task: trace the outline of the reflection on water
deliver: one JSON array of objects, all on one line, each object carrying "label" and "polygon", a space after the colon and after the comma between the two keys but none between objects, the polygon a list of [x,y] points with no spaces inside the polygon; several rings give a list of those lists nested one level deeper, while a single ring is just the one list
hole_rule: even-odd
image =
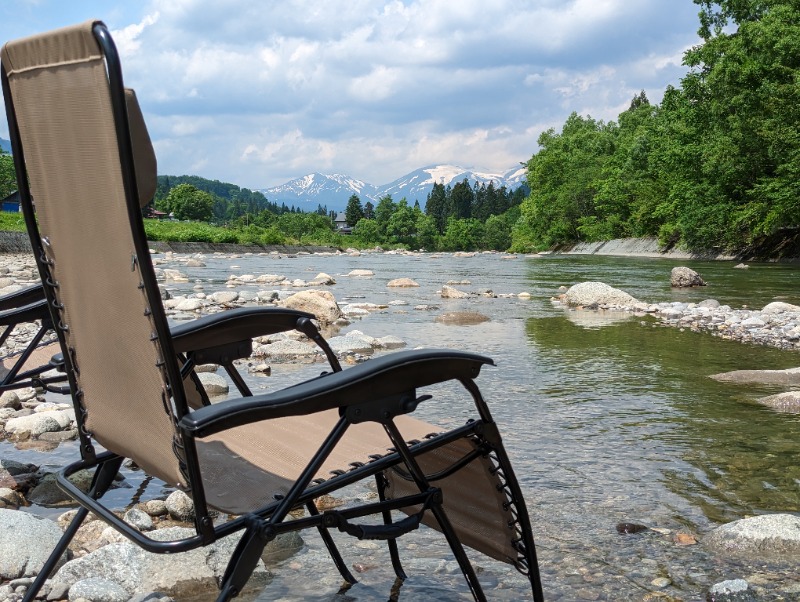
[{"label": "reflection on water", "polygon": [[[373,313],[349,327],[374,336],[397,335],[409,344],[467,349],[493,356],[498,368],[485,367],[478,381],[497,419],[530,506],[548,600],[641,600],[659,576],[672,582],[662,592],[681,599],[702,599],[709,584],[759,573],[768,598],[792,584],[793,576],[786,568],[734,562],[716,557],[701,546],[677,546],[670,537],[651,531],[636,535],[619,536],[614,525],[625,521],[702,536],[717,524],[763,512],[800,512],[800,469],[798,465],[800,415],[779,413],[755,403],[756,398],[781,391],[773,387],[719,383],[708,375],[736,369],[781,369],[799,365],[797,353],[734,343],[703,334],[662,327],[650,318],[606,313],[566,311],[550,302],[561,286],[594,279],[621,288],[643,301],[698,301],[711,297],[734,307],[760,307],[776,299],[797,303],[797,270],[794,266],[755,264],[748,270],[735,270],[732,263],[679,262],[697,270],[710,286],[679,292],[669,287],[669,270],[679,263],[667,260],[553,256],[502,260],[496,255],[469,258],[368,255],[360,257],[206,257],[206,269],[182,268],[190,274],[190,284],[176,286],[174,293],[189,292],[199,278],[208,293],[223,287],[229,273],[277,273],[307,280],[323,270],[338,280],[331,290],[341,303],[348,296],[374,303],[407,302]],[[347,560],[364,568],[359,586],[338,595],[339,579],[315,537],[308,536],[306,550],[276,567],[276,577],[259,599],[304,600],[387,600],[393,580],[383,547],[360,541]],[[440,538],[423,528],[406,542],[411,580],[398,591],[399,600],[455,600],[468,595]],[[517,600],[525,596],[524,582],[505,566],[479,561],[491,588],[490,599]],[[255,390],[277,388],[318,373],[320,366],[274,366],[272,378],[248,377]],[[532,299],[479,297],[465,300],[444,300],[436,293],[448,280],[471,281],[462,290],[492,289],[496,293],[530,292]],[[449,425],[461,423],[469,413],[448,397],[419,407],[420,418]],[[443,325],[433,321],[438,313],[459,310],[480,311],[492,321],[472,326]],[[421,285],[414,289],[387,289],[388,280],[408,276]],[[60,450],[28,461],[59,463],[68,455]],[[375,278],[356,280],[345,275],[355,268],[374,270]],[[149,483],[143,497],[163,495],[159,483]],[[414,310],[419,304],[436,305],[438,310]],[[141,481],[134,472],[127,474],[134,487]],[[0,444],[0,457],[9,455],[8,444]],[[31,459],[32,452],[12,452]]]}]

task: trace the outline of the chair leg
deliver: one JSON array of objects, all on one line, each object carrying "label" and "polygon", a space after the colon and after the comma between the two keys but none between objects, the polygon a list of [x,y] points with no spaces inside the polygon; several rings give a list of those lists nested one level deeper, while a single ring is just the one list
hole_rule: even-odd
[{"label": "chair leg", "polygon": [[[441,498],[432,504],[430,509],[436,518],[445,537],[458,563],[476,602],[486,602],[486,598],[473,567],[443,507],[443,502]],[[413,457],[396,425],[391,420],[383,425],[398,453],[414,479],[420,491],[427,491],[430,487],[428,481],[419,465]]]},{"label": "chair leg", "polygon": [[[407,578],[401,563],[396,539],[388,539],[387,544],[389,551],[391,562],[397,578],[402,581]],[[376,474],[376,481],[379,498],[381,502],[385,501],[386,478],[382,474]],[[393,523],[390,510],[384,510],[383,513],[384,524],[389,524]]]},{"label": "chair leg", "polygon": [[[347,567],[328,529],[323,526],[319,526],[318,530],[323,541],[330,555],[341,575],[348,585],[352,585],[358,582]],[[318,516],[319,512],[315,506],[313,501],[309,501],[306,506],[307,510],[311,516]]]},{"label": "chair leg", "polygon": [[217,598],[217,602],[225,602],[239,595],[257,566],[265,545],[275,537],[275,532],[263,519],[251,514],[246,519],[247,526],[230,559],[220,586],[220,593]]},{"label": "chair leg", "polygon": [[[90,511],[81,505],[54,549],[31,586],[26,592],[23,602],[32,602],[46,580],[56,567],[61,557],[65,552],[89,512]],[[111,485],[120,468],[123,458],[116,456],[101,463],[94,472],[90,493],[95,499],[102,497]]]},{"label": "chair leg", "polygon": [[26,592],[24,597],[23,602],[32,602],[44,584],[56,567],[63,554],[65,553],[70,543],[88,514],[89,510],[83,507],[80,507],[49,557],[33,582]]}]

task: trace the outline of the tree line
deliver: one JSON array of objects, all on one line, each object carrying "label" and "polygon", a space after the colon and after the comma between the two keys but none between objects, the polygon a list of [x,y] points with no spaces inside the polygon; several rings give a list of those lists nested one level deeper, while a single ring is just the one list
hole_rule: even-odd
[{"label": "tree line", "polygon": [[[302,212],[297,208],[269,201],[263,193],[218,180],[210,180],[194,175],[186,175],[178,176],[162,175],[157,177],[157,186],[153,201],[149,206],[159,211],[174,215],[175,219],[205,221],[220,225],[247,215],[256,215],[264,210],[277,215]],[[318,212],[322,211],[324,215],[328,214],[327,208],[318,207]]]},{"label": "tree line", "polygon": [[699,7],[701,43],[685,52],[683,64],[689,68],[678,87],[668,86],[660,104],[652,104],[642,91],[614,123],[572,113],[558,132],[551,128],[539,137],[540,150],[528,161],[528,180],[532,192],[523,203],[512,246],[519,251],[575,241],[591,241],[634,236],[658,236],[663,246],[680,245],[691,250],[719,249],[737,252],[770,236],[796,236],[800,217],[800,5],[793,0],[693,0]]},{"label": "tree line", "polygon": [[380,199],[374,207],[370,200],[363,205],[358,195],[352,195],[348,201],[345,216],[348,226],[352,228],[352,236],[362,245],[402,246],[413,249],[446,250],[507,249],[511,243],[511,230],[519,215],[518,208],[527,193],[524,186],[510,192],[504,185],[496,189],[493,182],[471,184],[465,179],[452,186],[436,182],[427,197],[424,212],[416,199],[412,207],[405,198],[395,201],[388,195]]}]

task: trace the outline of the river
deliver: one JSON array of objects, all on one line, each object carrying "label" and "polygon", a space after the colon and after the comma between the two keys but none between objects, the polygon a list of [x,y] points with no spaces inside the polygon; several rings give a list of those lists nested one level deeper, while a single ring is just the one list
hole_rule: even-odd
[{"label": "river", "polygon": [[[224,287],[228,274],[278,274],[307,280],[324,271],[338,281],[330,289],[341,304],[355,299],[373,303],[406,302],[369,315],[342,330],[358,329],[372,336],[397,335],[411,347],[422,345],[469,349],[494,357],[498,367],[484,369],[478,380],[503,434],[531,513],[547,600],[703,600],[710,585],[727,579],[748,578],[762,600],[800,600],[800,581],[794,566],[729,560],[704,549],[701,536],[722,523],[756,514],[800,511],[800,415],[779,413],[754,401],[781,389],[718,383],[708,376],[735,369],[782,369],[800,365],[798,353],[741,344],[698,333],[663,327],[647,317],[568,311],[550,301],[560,287],[590,280],[605,282],[647,302],[716,300],[733,307],[759,308],[776,299],[798,304],[796,266],[754,263],[748,270],[733,269],[734,263],[553,255],[529,257],[366,254],[360,256],[332,255],[205,257],[207,268],[178,268],[190,274],[190,283],[173,287],[188,293],[199,280],[207,293]],[[391,572],[383,549],[368,542],[346,548],[346,559],[359,567],[361,583],[338,595],[339,577],[313,534],[307,536],[304,550],[274,567],[275,576],[258,600],[401,600],[449,600],[469,597],[436,533],[424,529],[410,536],[409,580],[393,595]],[[524,581],[503,565],[478,560],[492,599],[519,600],[526,597]],[[320,371],[318,366],[288,367],[275,364],[271,378],[248,377],[255,388],[273,388]],[[8,443],[0,443],[0,455],[43,464],[60,464],[75,447],[66,445],[51,453],[11,450]],[[686,291],[671,290],[668,277],[674,265],[687,265],[700,273],[710,286]],[[448,280],[471,282],[455,287],[469,291],[488,289],[515,297],[444,300],[436,293]],[[433,320],[440,312],[457,310],[479,311],[492,319],[473,326],[443,325]],[[424,419],[460,415],[448,398],[417,410]],[[620,535],[615,525],[630,521],[662,530]],[[412,277],[421,287],[405,289],[387,288],[386,282],[397,277]],[[371,269],[374,278],[347,278],[352,269]],[[148,484],[144,497],[164,494],[157,482]],[[415,310],[418,304],[436,305],[438,310]],[[676,542],[678,532],[689,536]],[[529,292],[529,300],[515,294]]]}]

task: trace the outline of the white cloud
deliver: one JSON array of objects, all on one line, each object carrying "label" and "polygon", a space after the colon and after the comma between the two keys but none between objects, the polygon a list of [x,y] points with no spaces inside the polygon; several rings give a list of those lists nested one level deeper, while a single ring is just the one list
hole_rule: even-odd
[{"label": "white cloud", "polygon": [[121,29],[112,31],[112,36],[119,51],[123,59],[139,51],[141,47],[140,35],[147,27],[156,24],[160,13],[156,12],[146,15],[144,19],[138,23],[126,26]]},{"label": "white cloud", "polygon": [[[203,165],[204,175],[254,188],[274,185],[312,171],[336,171],[380,185],[430,163],[456,163],[479,169],[503,170],[531,157],[541,130],[560,126],[572,110],[608,120],[642,88],[655,101],[668,83],[676,83],[685,70],[680,64],[683,51],[696,41],[696,7],[689,1],[678,3],[667,0],[358,0],[281,0],[150,0],[139,5],[112,0],[86,0],[86,4],[45,0],[33,9],[43,22],[52,13],[52,27],[79,22],[89,10],[104,16],[121,50],[126,84],[136,88],[158,152],[161,173],[186,173]],[[23,0],[5,0],[0,7],[0,32],[16,37],[7,14],[19,14]]]}]

